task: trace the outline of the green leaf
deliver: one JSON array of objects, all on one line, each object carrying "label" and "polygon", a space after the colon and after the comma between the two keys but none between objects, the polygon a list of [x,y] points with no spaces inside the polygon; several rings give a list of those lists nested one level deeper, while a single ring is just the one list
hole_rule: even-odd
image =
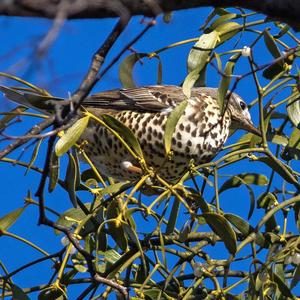
[{"label": "green leaf", "polygon": [[191,231],[190,222],[189,220],[185,222],[180,231],[178,240],[183,243],[184,242],[185,242],[188,237],[188,235]]},{"label": "green leaf", "polygon": [[277,76],[280,73],[284,70],[284,67],[282,65],[278,64],[271,64],[270,66],[266,68],[263,72],[263,77],[265,77],[267,79],[271,80]]},{"label": "green leaf", "polygon": [[[281,57],[281,53],[275,41],[275,40],[268,30],[264,30],[264,40],[267,48],[271,54],[275,59]],[[263,75],[264,77],[268,79],[272,79],[277,75],[284,70],[284,64],[286,60],[281,60],[275,64],[271,64],[269,67],[264,70]]]},{"label": "green leaf", "polygon": [[75,269],[77,271],[80,273],[86,273],[88,269],[86,266],[86,262],[85,261],[81,259],[77,259],[76,257],[72,257],[72,262]]},{"label": "green leaf", "polygon": [[136,86],[133,79],[133,68],[136,62],[140,60],[142,58],[148,56],[148,54],[144,53],[133,53],[128,56],[124,59],[120,65],[119,70],[119,79],[121,83],[124,88],[131,88],[136,87]]},{"label": "green leaf", "polygon": [[25,174],[26,175],[31,168],[35,161],[37,157],[40,146],[43,140],[41,137],[41,140],[40,138],[36,144],[35,148],[34,148],[32,156],[27,168]]},{"label": "green leaf", "polygon": [[81,118],[74,123],[63,135],[57,142],[55,146],[55,152],[58,157],[62,156],[65,153],[74,145],[81,136],[88,124],[89,120],[89,116],[84,116],[86,117]]},{"label": "green leaf", "polygon": [[286,107],[289,119],[290,119],[294,126],[299,128],[300,124],[300,103],[299,92],[297,91],[292,92],[295,93],[295,97],[289,99]]},{"label": "green leaf", "polygon": [[[256,160],[263,163],[267,165],[277,173],[288,182],[290,183],[294,183],[293,179],[290,177],[294,177],[296,181],[297,179],[297,178],[292,172],[291,168],[277,159],[272,159],[269,157],[258,157]],[[284,169],[283,167],[284,165]]]},{"label": "green leaf", "polygon": [[222,111],[223,111],[224,103],[225,98],[229,88],[231,80],[231,76],[237,60],[240,56],[239,54],[235,54],[237,55],[233,55],[226,64],[225,67],[222,78],[219,85],[218,92],[218,103],[221,110]]},{"label": "green leaf", "polygon": [[50,167],[49,174],[49,181],[48,190],[50,194],[55,188],[57,184],[59,177],[60,165],[60,161],[59,157],[54,153],[56,152],[52,152],[50,160],[50,164],[49,169]]},{"label": "green leaf", "polygon": [[131,129],[126,126],[121,122],[116,119],[110,115],[104,114],[100,115],[104,121],[107,125],[118,133],[138,156],[142,159],[143,155],[142,150],[139,143],[137,139],[131,130]]},{"label": "green leaf", "polygon": [[232,13],[228,13],[223,15],[218,18],[213,22],[212,23],[209,28],[211,30],[215,30],[219,25],[223,24],[229,20],[233,19],[237,17],[237,14]]},{"label": "green leaf", "polygon": [[63,285],[67,286],[77,273],[77,271],[73,269],[71,269],[71,270],[64,273],[61,278],[60,283]]},{"label": "green leaf", "polygon": [[1,231],[5,231],[9,229],[17,220],[21,215],[27,206],[25,205],[26,206],[17,209],[11,212],[0,218],[0,229]]},{"label": "green leaf", "polygon": [[261,194],[257,200],[257,207],[266,209],[273,205],[278,203],[278,201],[276,195],[270,192],[266,192],[268,193],[263,193],[262,196]]},{"label": "green leaf", "polygon": [[255,196],[253,190],[250,185],[247,184],[245,185],[249,193],[250,201],[250,206],[247,218],[249,219],[251,218],[254,211],[255,205]]},{"label": "green leaf", "polygon": [[[246,221],[245,220],[238,216],[233,214],[228,213],[223,216],[231,223],[231,224],[239,230],[244,237],[247,237],[250,233],[254,232],[254,228]],[[263,235],[259,232],[256,235],[256,242],[259,246],[263,247],[265,242]]]},{"label": "green leaf", "polygon": [[98,191],[97,195],[99,198],[103,198],[105,196],[109,194],[114,194],[120,191],[131,187],[132,185],[133,184],[128,181],[124,182],[124,181],[116,183],[112,184],[111,184],[107,186],[101,190]]},{"label": "green leaf", "polygon": [[168,235],[174,232],[174,231],[176,224],[179,210],[180,202],[176,196],[174,199],[173,205],[171,210],[170,215],[168,219],[168,223],[166,229],[165,234]]},{"label": "green leaf", "polygon": [[219,37],[218,45],[222,44],[223,43],[233,37],[242,29],[241,25],[235,22],[228,22],[220,25],[215,29],[219,34],[220,39]]},{"label": "green leaf", "polygon": [[[243,135],[242,136],[238,141],[238,143],[244,143],[241,145],[232,147],[231,150],[231,152],[236,151],[242,149],[248,148],[251,140],[254,135],[255,134],[249,133],[247,133]],[[233,156],[232,156],[225,160],[229,162],[241,159],[247,155],[248,154],[237,154]]]},{"label": "green leaf", "polygon": [[300,279],[300,265],[297,265],[297,266],[294,271],[293,273],[292,280],[290,285],[290,289],[293,289],[298,283]]},{"label": "green leaf", "polygon": [[[83,221],[87,216],[80,208],[71,208],[66,211],[60,215],[55,224],[63,226],[68,228],[75,224],[76,225]],[[94,228],[92,223],[88,221],[85,225],[84,227],[86,232],[88,232],[93,228]],[[58,230],[55,230],[55,234],[59,234],[62,233]],[[85,204],[86,208],[88,209],[90,208],[90,204]]]},{"label": "green leaf", "polygon": [[38,296],[38,300],[62,300],[66,299],[62,296],[64,294],[62,290],[57,288],[51,287],[49,289],[45,289],[40,292]]},{"label": "green leaf", "polygon": [[[98,249],[101,251],[106,251],[108,247],[107,246],[107,237],[105,231],[106,230],[103,230],[99,231],[99,227],[98,228],[96,238],[97,246],[98,244]],[[102,205],[97,212],[97,219],[99,223],[99,226],[104,222],[104,209]]]},{"label": "green leaf", "polygon": [[293,208],[294,210],[295,222],[297,226],[298,231],[300,232],[300,202],[299,202],[295,203],[295,204]]},{"label": "green leaf", "polygon": [[219,190],[219,194],[231,188],[236,188],[240,186],[242,184],[252,184],[256,185],[263,186],[268,184],[268,179],[265,175],[254,173],[241,173],[243,174],[239,174],[232,177],[223,184]]},{"label": "green leaf", "polygon": [[[136,245],[139,250],[141,254],[142,265],[146,266],[146,262],[143,249],[139,239],[138,236],[137,232],[132,228],[131,227],[130,225],[126,224],[122,224],[122,226],[127,235],[134,244]],[[146,274],[145,275],[146,277]]]},{"label": "green leaf", "polygon": [[199,77],[200,72],[204,68],[208,61],[211,52],[215,47],[217,43],[219,38],[219,34],[213,30],[211,33],[201,35],[199,39],[195,44],[191,50],[189,54],[188,61],[188,70],[189,74],[185,79],[183,85],[183,92],[189,99],[191,95],[191,89]]},{"label": "green leaf", "polygon": [[[264,40],[267,48],[271,54],[274,58],[277,58],[281,56],[281,53],[275,41],[275,40],[268,30],[265,30],[264,33]],[[283,62],[279,62],[282,64],[283,64]]]},{"label": "green leaf", "polygon": [[[108,229],[109,233],[114,240],[120,248],[122,250],[125,252],[127,250],[128,244],[126,236],[122,225],[112,221],[108,223]],[[107,210],[107,220],[111,220],[115,219],[115,221],[120,214],[120,210],[117,199],[113,199],[109,204]]]},{"label": "green leaf", "polygon": [[12,299],[17,300],[28,300],[30,299],[26,294],[21,288],[14,284],[12,286],[11,284],[12,298]]},{"label": "green leaf", "polygon": [[158,63],[157,78],[157,85],[161,85],[162,83],[162,76],[163,72],[162,67],[162,62],[159,56],[157,55],[158,56],[154,56],[158,59]]},{"label": "green leaf", "polygon": [[286,136],[275,134],[271,134],[267,136],[268,140],[269,141],[275,144],[276,144],[280,145],[285,146],[287,145],[289,140]]},{"label": "green leaf", "polygon": [[200,193],[191,188],[189,188],[190,193],[191,192],[188,196],[192,199],[193,202],[195,202],[195,205],[201,209],[202,213],[206,213],[211,211],[210,210],[209,206],[205,200]]},{"label": "green leaf", "polygon": [[144,298],[147,300],[158,300],[156,299],[167,300],[171,298],[167,296],[166,295],[161,289],[157,288],[151,288],[153,289],[148,289],[143,291],[143,293],[146,297]]},{"label": "green leaf", "polygon": [[110,263],[110,264],[114,264],[118,261],[120,260],[121,256],[117,251],[113,249],[110,249],[108,250],[103,253],[101,253],[99,250],[99,254],[102,254],[104,255],[106,261]]},{"label": "green leaf", "polygon": [[68,191],[69,196],[72,203],[75,208],[77,207],[76,190],[77,187],[76,184],[78,176],[80,176],[79,173],[78,167],[75,160],[74,156],[71,154],[69,154],[69,160],[66,172],[65,180],[64,181],[66,186],[66,190]]},{"label": "green leaf", "polygon": [[214,233],[218,235],[224,243],[226,247],[231,254],[235,254],[237,246],[236,245],[236,235],[226,218],[221,215],[218,214],[213,212],[207,212],[209,213],[204,213],[203,216],[205,219],[208,225],[210,226]]},{"label": "green leaf", "polygon": [[8,124],[11,121],[17,117],[18,117],[19,113],[21,113],[28,109],[27,108],[23,106],[19,106],[10,111],[11,114],[5,115],[0,120],[0,130],[4,129]]},{"label": "green leaf", "polygon": [[177,124],[185,109],[187,105],[187,101],[183,101],[172,110],[168,117],[166,124],[164,136],[164,140],[165,150],[167,155],[170,153],[171,149],[171,143],[173,134],[175,130]]},{"label": "green leaf", "polygon": [[283,296],[288,297],[292,299],[294,298],[294,297],[291,291],[286,284],[277,274],[273,272],[272,275],[274,281],[277,285],[278,289],[279,289]]},{"label": "green leaf", "polygon": [[293,131],[289,138],[287,146],[284,149],[284,151],[282,155],[281,156],[286,160],[294,159],[299,160],[300,158],[300,131],[296,126]]}]

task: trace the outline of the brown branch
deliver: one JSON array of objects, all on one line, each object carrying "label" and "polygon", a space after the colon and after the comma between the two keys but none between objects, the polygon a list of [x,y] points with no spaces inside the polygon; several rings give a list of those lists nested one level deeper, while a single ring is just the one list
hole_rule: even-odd
[{"label": "brown branch", "polygon": [[54,115],[53,117],[49,117],[49,118],[36,125],[32,128],[29,130],[27,134],[17,139],[12,143],[5,148],[4,150],[0,151],[0,160],[4,157],[11,153],[11,152],[25,144],[26,142],[34,136],[38,135],[41,132],[53,124],[54,119]]},{"label": "brown branch", "polygon": [[[76,115],[77,111],[81,104],[81,103],[93,87],[98,80],[97,76],[106,56],[128,23],[130,19],[127,15],[126,19],[121,18],[101,47],[98,49],[93,58],[91,66],[82,82],[77,90],[73,95],[70,102],[72,102],[73,106],[63,106],[57,107],[57,113],[52,123],[55,130],[62,125],[65,124]],[[92,278],[97,282],[99,282],[93,260],[94,260],[94,256],[86,251],[80,244],[78,240],[73,235],[70,229],[55,223],[46,216],[45,209],[45,204],[44,193],[46,182],[50,168],[50,159],[53,149],[56,135],[52,135],[49,139],[48,143],[47,152],[44,164],[43,172],[40,181],[39,186],[36,193],[36,197],[38,197],[39,203],[39,223],[61,231],[65,233],[70,241],[83,256],[85,259]],[[115,288],[123,292],[124,296],[126,294],[121,287],[117,286]]]},{"label": "brown branch", "polygon": [[125,298],[126,299],[128,298],[128,294],[127,289],[123,286],[112,280],[95,274],[94,279],[96,282],[104,284],[111,287],[116,290],[120,292]]},{"label": "brown branch", "polygon": [[[300,4],[298,0],[207,0],[192,0],[188,1],[178,0],[150,0],[146,1],[134,0],[121,0],[107,1],[82,0],[80,1],[72,1],[72,5],[69,6],[67,13],[67,19],[98,18],[109,18],[127,14],[148,16],[152,17],[164,12],[175,11],[185,9],[210,6],[217,7],[239,7],[256,11],[264,14],[272,18],[279,19],[290,24],[295,30],[300,30],[300,23],[299,19],[300,11]],[[21,0],[17,1],[1,1],[0,8],[0,15],[14,16],[35,17],[49,18],[54,19],[57,15],[60,8],[60,4],[63,0],[59,1],[45,0]]]}]

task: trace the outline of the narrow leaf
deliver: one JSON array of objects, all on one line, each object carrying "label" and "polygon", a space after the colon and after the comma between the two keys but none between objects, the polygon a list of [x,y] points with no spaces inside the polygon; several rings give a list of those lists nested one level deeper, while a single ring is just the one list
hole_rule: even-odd
[{"label": "narrow leaf", "polygon": [[293,124],[295,127],[299,127],[300,125],[300,101],[299,92],[296,90],[292,92],[295,93],[295,97],[289,99],[286,107],[289,119]]},{"label": "narrow leaf", "polygon": [[50,194],[53,190],[54,190],[58,181],[59,175],[60,165],[60,161],[59,157],[54,153],[56,152],[52,152],[50,160],[49,180],[48,190]]},{"label": "narrow leaf", "polygon": [[157,78],[157,85],[161,85],[162,83],[162,76],[163,72],[162,67],[162,62],[159,56],[156,56],[159,61],[158,62]]},{"label": "narrow leaf", "polygon": [[12,299],[17,300],[28,300],[30,299],[24,291],[18,286],[14,284],[12,286],[11,284],[12,298]]},{"label": "narrow leaf", "polygon": [[171,143],[173,134],[175,130],[177,124],[185,109],[187,105],[187,101],[183,101],[172,110],[168,117],[166,124],[164,136],[164,140],[165,150],[167,155],[170,153],[171,149]]},{"label": "narrow leaf", "polygon": [[[227,213],[224,216],[231,224],[239,230],[244,237],[247,237],[250,233],[254,232],[254,228],[246,221],[240,217],[236,215]],[[265,241],[263,236],[259,231],[256,235],[256,242],[259,246],[263,247]]]},{"label": "narrow leaf", "polygon": [[185,95],[189,98],[191,94],[191,89],[199,77],[200,72],[204,68],[208,61],[209,56],[211,52],[215,47],[217,43],[219,38],[219,34],[213,30],[211,33],[201,35],[199,39],[195,44],[191,50],[189,54],[188,61],[188,70],[189,74],[185,79],[183,85],[183,91]]},{"label": "narrow leaf", "polygon": [[237,14],[232,13],[228,13],[228,14],[223,15],[218,18],[213,22],[212,23],[209,28],[210,30],[214,30],[220,25],[228,21],[229,20],[233,19],[238,16],[237,15]]},{"label": "narrow leaf", "polygon": [[118,202],[115,198],[114,200],[112,200],[108,206],[107,211],[107,220],[112,220],[111,222],[108,223],[108,229],[109,233],[121,250],[126,251],[128,246],[128,242],[122,225],[117,223],[113,221],[114,220],[116,220],[120,213]]},{"label": "narrow leaf", "polygon": [[291,283],[290,284],[290,289],[292,289],[297,285],[300,280],[300,265],[297,265],[297,266],[294,271]]},{"label": "narrow leaf", "polygon": [[219,45],[230,39],[235,36],[238,32],[242,30],[243,27],[239,24],[236,22],[229,22],[221,24],[214,30],[218,32],[220,37],[218,42],[218,46]]},{"label": "narrow leaf", "polygon": [[[81,208],[71,208],[66,211],[59,216],[55,223],[62,226],[66,227],[70,227],[74,225],[77,225],[84,220],[87,216],[82,210]],[[85,235],[95,229],[92,222],[90,220],[85,223],[85,224],[81,233]],[[85,204],[85,205],[88,211],[90,208],[90,204]],[[62,233],[58,230],[55,230],[55,234],[59,234]]]},{"label": "narrow leaf", "polygon": [[[268,30],[265,30],[264,33],[264,40],[267,48],[271,54],[274,58],[277,58],[281,56],[281,53],[275,41],[275,40]],[[283,63],[282,61],[281,64]]]},{"label": "narrow leaf", "polygon": [[221,110],[223,110],[224,105],[224,101],[230,85],[231,79],[231,77],[235,64],[240,56],[239,54],[235,54],[237,55],[233,55],[226,64],[225,67],[222,77],[222,78],[219,85],[218,92],[218,103]]},{"label": "narrow leaf", "polygon": [[296,126],[293,131],[289,138],[287,146],[284,149],[284,153],[283,151],[282,157],[286,160],[294,159],[299,160],[300,158],[300,131]]},{"label": "narrow leaf", "polygon": [[[294,180],[290,177],[294,177],[296,181],[297,179],[293,173],[288,171],[290,170],[290,167],[280,161],[281,160],[276,159],[272,159],[268,157],[259,157],[258,156],[257,161],[262,162],[267,165],[276,172],[289,183],[294,183]],[[285,168],[282,167],[284,166]]]},{"label": "narrow leaf", "polygon": [[239,174],[232,177],[224,183],[221,187],[219,191],[219,194],[231,188],[236,188],[240,186],[242,184],[252,184],[256,185],[263,186],[268,184],[268,179],[265,175],[256,173],[241,173],[243,174]]},{"label": "narrow leaf", "polygon": [[291,299],[295,298],[294,297],[291,291],[286,284],[277,274],[273,272],[272,276],[274,280],[274,281],[277,285],[278,288],[282,294],[282,295]]},{"label": "narrow leaf", "polygon": [[204,213],[203,216],[205,219],[207,223],[211,228],[215,234],[216,234],[221,238],[229,252],[232,254],[236,254],[236,235],[226,218],[218,214],[213,212],[208,212],[210,213]]},{"label": "narrow leaf", "polygon": [[28,109],[27,108],[23,106],[19,106],[10,111],[11,114],[10,114],[3,116],[4,117],[0,119],[0,130],[4,129],[8,124],[8,123],[20,115],[18,114],[23,112]]},{"label": "narrow leaf", "polygon": [[101,190],[98,191],[97,195],[100,199],[101,198],[109,194],[113,194],[118,192],[127,188],[129,188],[133,185],[129,182],[122,182],[124,181],[112,184],[111,184],[107,186]]},{"label": "narrow leaf", "polygon": [[65,153],[75,144],[82,134],[86,128],[88,124],[89,120],[89,116],[84,116],[86,117],[81,118],[74,123],[63,135],[57,142],[55,146],[55,152],[58,157],[62,156]]},{"label": "narrow leaf", "polygon": [[123,88],[131,88],[136,86],[133,79],[133,70],[135,63],[139,61],[142,57],[149,56],[145,53],[133,53],[128,56],[124,59],[120,65],[119,72],[119,79],[122,84]]},{"label": "narrow leaf", "polygon": [[187,238],[189,233],[191,232],[190,222],[189,220],[185,222],[180,231],[178,240],[183,243],[184,242],[185,242]]},{"label": "narrow leaf", "polygon": [[69,154],[69,161],[66,173],[65,180],[66,188],[69,194],[70,199],[72,203],[75,208],[77,207],[76,190],[76,184],[78,173],[77,164],[76,164],[74,156],[71,154]]},{"label": "narrow leaf", "polygon": [[5,231],[9,229],[17,220],[21,215],[25,209],[27,207],[25,206],[20,208],[19,208],[11,212],[0,218],[0,229],[1,231]]},{"label": "narrow leaf", "polygon": [[137,139],[131,130],[131,129],[126,126],[121,122],[116,119],[110,115],[104,114],[101,115],[101,116],[105,123],[111,128],[117,132],[140,158],[144,157],[143,156],[142,150],[139,143]]},{"label": "narrow leaf", "polygon": [[176,224],[179,210],[180,202],[176,196],[174,199],[173,205],[168,220],[168,222],[167,227],[165,233],[167,235],[168,235],[174,232],[174,231]]},{"label": "narrow leaf", "polygon": [[41,143],[42,143],[43,139],[39,139],[37,143],[36,144],[35,148],[34,148],[32,156],[27,168],[25,174],[26,175],[31,168],[35,161],[37,157]]}]

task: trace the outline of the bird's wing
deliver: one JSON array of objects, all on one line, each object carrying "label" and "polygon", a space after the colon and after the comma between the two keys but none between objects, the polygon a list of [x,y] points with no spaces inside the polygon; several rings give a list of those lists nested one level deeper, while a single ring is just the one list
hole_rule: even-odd
[{"label": "bird's wing", "polygon": [[167,110],[174,107],[186,98],[183,93],[181,87],[173,86],[147,86],[145,87],[124,89],[101,92],[88,97],[84,100],[83,105],[88,108],[112,109],[115,110],[132,110],[150,112],[157,112]]}]

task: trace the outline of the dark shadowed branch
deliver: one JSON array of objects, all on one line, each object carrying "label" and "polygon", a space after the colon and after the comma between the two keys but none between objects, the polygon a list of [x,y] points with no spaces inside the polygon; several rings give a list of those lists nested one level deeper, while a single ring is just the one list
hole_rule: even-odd
[{"label": "dark shadowed branch", "polygon": [[[134,15],[155,16],[161,13],[199,7],[211,6],[216,7],[239,7],[260,12],[272,18],[280,19],[289,24],[295,29],[299,29],[300,24],[299,20],[300,8],[299,0],[270,0],[266,1],[256,0],[207,0],[177,1],[171,0],[167,1],[159,0],[144,1],[136,0],[97,1],[90,0],[72,2],[72,5],[68,7],[67,18],[71,19],[92,18],[107,18],[120,16],[120,12],[126,11],[129,14]],[[0,5],[0,15],[15,16],[30,16],[48,18],[55,18],[59,10],[63,1],[39,0],[21,0],[19,1],[3,1]]]}]

